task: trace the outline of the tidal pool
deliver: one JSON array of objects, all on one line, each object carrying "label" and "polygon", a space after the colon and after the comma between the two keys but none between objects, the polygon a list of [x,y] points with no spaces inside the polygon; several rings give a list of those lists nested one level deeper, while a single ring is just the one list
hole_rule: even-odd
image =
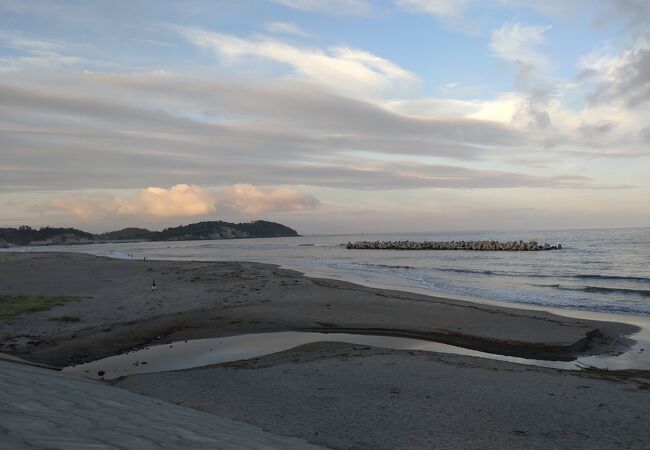
[{"label": "tidal pool", "polygon": [[109,380],[133,374],[179,370],[254,358],[290,349],[304,344],[316,342],[341,342],[401,350],[414,350],[458,354],[538,366],[575,370],[583,363],[609,369],[632,368],[646,368],[630,366],[630,355],[640,350],[634,349],[619,356],[608,355],[585,357],[570,362],[529,359],[482,352],[435,342],[410,338],[340,333],[301,332],[282,332],[249,334],[220,338],[191,340],[151,346],[135,351],[128,352],[88,363],[65,368],[62,372],[83,376],[88,378]]}]

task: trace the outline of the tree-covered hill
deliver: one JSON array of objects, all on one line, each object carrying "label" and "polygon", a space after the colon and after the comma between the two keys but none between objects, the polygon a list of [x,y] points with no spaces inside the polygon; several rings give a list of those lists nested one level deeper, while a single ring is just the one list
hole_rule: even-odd
[{"label": "tree-covered hill", "polygon": [[141,228],[126,228],[121,230],[98,234],[89,233],[73,228],[61,228],[45,227],[38,229],[34,229],[28,226],[22,226],[18,228],[0,228],[0,246],[64,244],[73,244],[101,242],[139,240],[154,241],[180,240],[234,239],[251,238],[282,237],[298,236],[297,231],[282,224],[273,222],[259,220],[254,222],[244,223],[232,223],[221,221],[207,221],[168,228],[161,231],[152,231]]}]

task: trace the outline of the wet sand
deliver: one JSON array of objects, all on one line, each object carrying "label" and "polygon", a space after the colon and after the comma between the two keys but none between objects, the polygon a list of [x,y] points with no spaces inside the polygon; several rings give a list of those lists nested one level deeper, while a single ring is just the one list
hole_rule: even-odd
[{"label": "wet sand", "polygon": [[[493,306],[403,292],[369,288],[341,281],[307,278],[297,272],[266,264],[243,262],[194,262],[119,260],[72,253],[1,253],[0,261],[0,293],[16,295],[63,295],[81,297],[80,301],[70,302],[47,311],[25,314],[13,320],[0,322],[0,351],[33,361],[61,367],[96,359],[153,343],[266,331],[311,330],[385,334],[428,339],[483,351],[534,358],[570,359],[578,353],[618,352],[631,342],[623,336],[636,330],[631,325],[566,318],[543,312]],[[65,315],[79,317],[78,322],[63,322],[49,319]],[[153,279],[159,291],[150,290]]]}]

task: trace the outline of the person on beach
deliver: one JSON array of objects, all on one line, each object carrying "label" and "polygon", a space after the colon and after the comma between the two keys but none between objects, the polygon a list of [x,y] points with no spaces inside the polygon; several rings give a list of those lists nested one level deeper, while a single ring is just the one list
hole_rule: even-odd
[{"label": "person on beach", "polygon": [[157,291],[157,286],[155,280],[153,280],[152,283],[151,290],[152,292]]}]

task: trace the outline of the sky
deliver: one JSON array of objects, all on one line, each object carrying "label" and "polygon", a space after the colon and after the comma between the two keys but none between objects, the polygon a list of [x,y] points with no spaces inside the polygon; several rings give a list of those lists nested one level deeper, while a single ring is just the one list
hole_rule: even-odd
[{"label": "sky", "polygon": [[204,220],[248,221],[258,219],[278,221],[307,234],[503,229],[546,229],[650,226],[650,2],[643,0],[195,0],[180,1],[0,0],[0,226],[72,226],[96,232],[137,225],[157,229]]}]

